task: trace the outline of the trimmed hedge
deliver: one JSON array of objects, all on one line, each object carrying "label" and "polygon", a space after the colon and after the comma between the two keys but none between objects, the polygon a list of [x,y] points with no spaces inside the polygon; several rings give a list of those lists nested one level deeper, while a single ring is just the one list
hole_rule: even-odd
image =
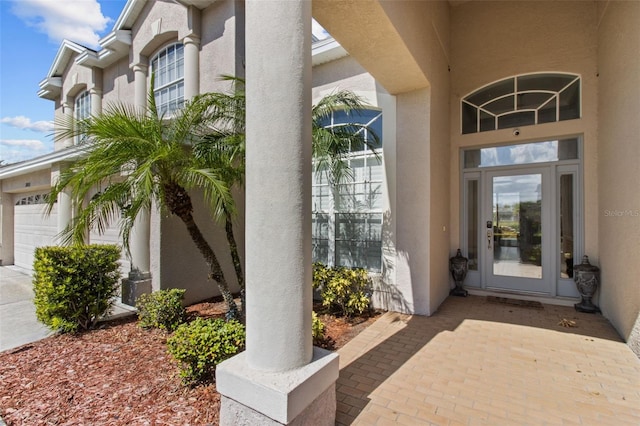
[{"label": "trimmed hedge", "polygon": [[120,278],[119,262],[121,251],[117,245],[86,245],[69,247],[40,247],[35,250],[33,286],[34,285],[36,313],[38,320],[54,330],[62,332],[76,332],[93,328],[99,319],[109,313],[113,306],[113,298],[118,294]]},{"label": "trimmed hedge", "polygon": [[182,304],[186,289],[173,289],[161,290],[148,294],[143,294],[136,300],[136,307],[138,310],[139,325],[144,328],[157,328],[166,330],[170,332],[177,328],[185,319],[186,311]]},{"label": "trimmed hedge", "polygon": [[214,379],[216,365],[245,349],[245,327],[234,319],[227,322],[221,319],[210,319],[196,318],[193,322],[181,324],[172,336],[167,339],[167,345],[168,351],[179,364],[181,376],[184,384],[189,385]]}]

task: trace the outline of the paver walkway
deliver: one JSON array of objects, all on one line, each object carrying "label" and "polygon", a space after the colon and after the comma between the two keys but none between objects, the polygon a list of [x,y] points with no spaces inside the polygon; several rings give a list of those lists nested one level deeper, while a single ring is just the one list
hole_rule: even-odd
[{"label": "paver walkway", "polygon": [[[449,297],[432,317],[424,317],[387,313],[340,350],[340,374],[337,384],[337,425],[429,425],[557,425],[640,425],[640,361],[603,316],[578,313],[571,307],[544,305],[543,309],[497,304],[477,295],[464,298]],[[575,327],[566,328],[557,324],[564,319],[575,321]]]}]

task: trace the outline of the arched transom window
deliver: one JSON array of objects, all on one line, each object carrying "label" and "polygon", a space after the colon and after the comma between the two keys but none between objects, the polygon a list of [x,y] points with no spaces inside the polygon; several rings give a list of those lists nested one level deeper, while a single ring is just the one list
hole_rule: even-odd
[{"label": "arched transom window", "polygon": [[580,77],[572,74],[548,73],[538,73],[511,77],[491,84],[477,90],[462,99],[461,105],[462,127],[462,133],[467,134],[514,127],[561,121],[579,118],[581,114],[580,110],[581,96]]},{"label": "arched transom window", "polygon": [[184,48],[182,44],[172,44],[161,50],[152,60],[152,71],[155,76],[155,83],[154,93],[158,115],[169,115],[174,111],[182,107],[184,100]]}]

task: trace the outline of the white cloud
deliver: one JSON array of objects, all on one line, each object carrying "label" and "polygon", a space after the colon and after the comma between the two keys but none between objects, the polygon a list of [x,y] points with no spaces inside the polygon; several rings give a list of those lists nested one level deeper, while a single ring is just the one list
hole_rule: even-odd
[{"label": "white cloud", "polygon": [[49,147],[43,142],[39,140],[29,139],[0,139],[0,161],[2,165],[14,163],[30,159],[39,155],[45,154],[47,151],[51,151],[51,147]]},{"label": "white cloud", "polygon": [[18,116],[14,117],[3,117],[0,121],[2,123],[8,124],[10,126],[26,130],[31,130],[37,132],[43,132],[41,133],[51,132],[54,130],[54,126],[53,122],[49,121],[39,121],[31,122],[30,118],[23,116]]},{"label": "white cloud", "polygon": [[102,14],[100,5],[97,0],[14,0],[12,9],[13,13],[28,25],[36,28],[41,32],[46,34],[52,41],[57,42],[67,39],[91,47],[98,47],[99,33],[105,30],[111,19]]},{"label": "white cloud", "polygon": [[17,147],[22,147],[37,151],[40,151],[46,148],[43,142],[39,140],[27,139],[2,139],[0,142],[0,146]]}]

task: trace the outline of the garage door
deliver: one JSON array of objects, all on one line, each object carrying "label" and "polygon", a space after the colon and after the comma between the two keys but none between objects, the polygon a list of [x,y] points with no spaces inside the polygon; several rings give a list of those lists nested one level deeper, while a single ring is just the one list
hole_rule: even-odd
[{"label": "garage door", "polygon": [[49,216],[44,215],[45,207],[44,201],[39,194],[31,195],[17,196],[14,214],[14,264],[25,269],[32,270],[33,268],[34,251],[36,247],[43,246],[53,245],[55,236],[57,232],[57,206],[56,204]]}]

